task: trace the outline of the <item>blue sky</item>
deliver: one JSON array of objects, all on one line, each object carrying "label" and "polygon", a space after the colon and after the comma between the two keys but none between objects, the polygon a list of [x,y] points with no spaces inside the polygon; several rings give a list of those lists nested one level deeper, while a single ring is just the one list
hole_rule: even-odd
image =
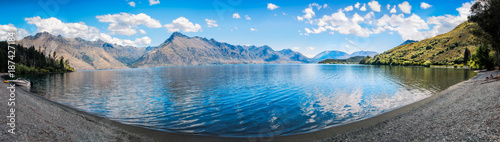
[{"label": "blue sky", "polygon": [[470,6],[475,1],[465,0],[442,0],[438,1],[424,0],[413,0],[409,1],[397,0],[342,0],[289,1],[259,0],[212,0],[208,1],[134,0],[87,1],[67,0],[39,0],[33,1],[20,0],[16,1],[0,1],[0,11],[6,15],[0,18],[0,40],[6,40],[6,31],[17,30],[19,38],[45,31],[56,35],[60,34],[69,37],[79,37],[89,40],[101,40],[122,45],[129,45],[141,47],[158,45],[165,41],[174,31],[179,31],[189,36],[198,36],[238,45],[268,45],[276,50],[289,48],[310,57],[326,50],[338,50],[350,53],[361,50],[382,52],[391,49],[408,39],[420,40],[448,32],[468,18]]}]

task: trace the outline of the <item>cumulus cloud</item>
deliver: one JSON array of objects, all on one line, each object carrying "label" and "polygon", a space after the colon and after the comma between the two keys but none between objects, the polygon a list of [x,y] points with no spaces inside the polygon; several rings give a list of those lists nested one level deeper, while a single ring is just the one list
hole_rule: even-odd
[{"label": "cumulus cloud", "polygon": [[386,8],[387,6],[387,10],[390,10],[391,5],[389,4],[387,4]]},{"label": "cumulus cloud", "polygon": [[404,13],[409,14],[411,13],[411,10],[412,6],[406,1],[398,5],[399,9]]},{"label": "cumulus cloud", "polygon": [[328,4],[320,5],[316,3],[313,3],[308,5],[310,6],[302,11],[305,14],[302,16],[297,16],[297,20],[302,21],[305,19],[309,20],[315,16],[315,12],[313,10],[314,7],[316,7],[318,11],[319,10],[322,8],[326,8]]},{"label": "cumulus cloud", "polygon": [[455,27],[463,22],[467,21],[467,17],[471,14],[470,9],[473,3],[473,2],[462,3],[462,6],[456,9],[459,13],[459,15],[455,16],[447,14],[443,16],[433,16],[427,18],[427,22],[423,20],[418,16],[414,14],[407,18],[402,14],[389,16],[385,14],[382,18],[378,19],[377,26],[380,26],[376,29],[383,31],[386,30],[395,31],[400,34],[403,40],[411,39],[412,40],[421,40],[432,37],[451,31]]},{"label": "cumulus cloud", "polygon": [[[309,34],[316,34],[324,32],[330,30],[331,35],[335,32],[337,32],[343,34],[354,34],[361,37],[368,37],[370,33],[370,31],[366,28],[361,27],[359,24],[365,21],[365,18],[356,13],[351,17],[353,18],[348,18],[342,10],[339,10],[339,11],[330,15],[325,15],[321,18],[315,20],[315,24],[319,27],[310,29],[309,28],[305,28],[306,35]],[[367,14],[366,18],[371,18],[370,12],[369,14]],[[373,14],[372,11],[371,14]]]},{"label": "cumulus cloud", "polygon": [[250,31],[257,31],[257,29],[251,28],[250,27]]},{"label": "cumulus cloud", "polygon": [[396,13],[397,12],[396,7],[396,5],[394,5],[392,9],[391,8],[390,13]]},{"label": "cumulus cloud", "polygon": [[135,5],[135,2],[131,1],[132,2],[126,3],[133,7],[135,7],[136,3]]},{"label": "cumulus cloud", "polygon": [[356,8],[360,8],[360,4],[361,3],[357,2],[354,7]]},{"label": "cumulus cloud", "polygon": [[251,18],[247,15],[245,15],[245,19],[247,20],[251,20]]},{"label": "cumulus cloud", "polygon": [[352,16],[346,16],[344,9],[339,9],[338,12],[328,15],[324,15],[320,18],[314,19],[311,18],[309,23],[317,27],[304,28],[303,33],[299,31],[301,35],[317,34],[325,32],[332,34],[335,32],[342,34],[352,34],[361,37],[368,37],[373,34],[377,34],[387,31],[389,34],[398,33],[403,40],[421,40],[439,35],[448,32],[458,25],[466,21],[468,16],[471,14],[470,9],[474,1],[463,3],[461,7],[457,8],[459,15],[451,15],[449,14],[441,16],[433,16],[429,17],[425,20],[415,14],[411,14],[411,6],[406,1],[398,5],[394,5],[393,5],[389,13],[396,13],[396,8],[397,6],[401,9],[405,9],[406,13],[410,13],[410,15],[400,14],[384,15],[379,19],[375,19],[374,11],[368,13],[364,16],[362,16],[357,13],[352,14]]},{"label": "cumulus cloud", "polygon": [[158,0],[149,0],[150,6],[152,5],[159,4],[160,4],[160,1]]},{"label": "cumulus cloud", "polygon": [[394,15],[394,14],[391,16],[385,15],[377,21],[377,26],[382,27],[389,30],[398,32],[401,35],[404,40],[413,39],[421,40],[426,38],[425,35],[420,33],[419,31],[421,30],[425,30],[429,29],[429,27],[425,21],[421,19],[418,15],[414,14],[407,18],[405,18],[404,14]]},{"label": "cumulus cloud", "polygon": [[37,17],[25,18],[28,24],[36,25],[38,32],[48,32],[55,35],[62,35],[66,37],[73,38],[79,37],[91,41],[95,41],[99,39],[106,42],[124,46],[137,46],[137,44],[141,44],[148,43],[146,38],[140,38],[140,40],[133,41],[126,39],[122,39],[116,38],[104,33],[101,33],[96,27],[88,26],[84,22],[74,23],[65,23],[56,18],[52,17],[51,18],[43,19],[38,16]]},{"label": "cumulus cloud", "polygon": [[326,8],[327,6],[327,4],[321,5],[320,5],[316,3],[311,3],[313,4],[309,4],[309,7],[316,7],[318,11],[319,10],[322,8]]},{"label": "cumulus cloud", "polygon": [[344,11],[349,12],[347,11],[352,11],[354,9],[353,6],[349,6],[345,8],[344,7]]},{"label": "cumulus cloud", "polygon": [[146,34],[146,31],[145,31],[141,29],[139,30],[141,34]]},{"label": "cumulus cloud", "polygon": [[362,11],[366,11],[366,4],[362,4],[364,5],[359,9]]},{"label": "cumulus cloud", "polygon": [[17,28],[12,24],[8,24],[6,25],[0,25],[0,41],[5,41],[10,37],[9,34],[11,32],[16,32],[16,37],[15,35],[16,40],[20,40],[25,37],[29,35],[29,32],[26,30],[21,28]]},{"label": "cumulus cloud", "polygon": [[380,7],[381,9],[381,6],[378,1],[372,1],[368,3],[368,4],[373,11],[380,12],[381,11]]},{"label": "cumulus cloud", "polygon": [[189,19],[182,17],[180,17],[172,21],[172,23],[164,25],[165,28],[167,28],[168,32],[174,32],[182,30],[184,32],[197,32],[202,30],[202,27],[198,24],[194,24],[188,20]]},{"label": "cumulus cloud", "polygon": [[433,6],[427,3],[423,2],[422,2],[420,7],[423,9],[426,9],[431,7]]},{"label": "cumulus cloud", "polygon": [[280,7],[276,5],[271,3],[268,3],[267,8],[267,9],[272,10],[279,8]]},{"label": "cumulus cloud", "polygon": [[145,36],[141,38],[136,38],[135,41],[136,44],[145,45],[147,45],[151,44],[151,39],[147,36]]},{"label": "cumulus cloud", "polygon": [[237,19],[241,18],[239,14],[238,13],[234,13],[232,17],[232,18]]},{"label": "cumulus cloud", "polygon": [[136,34],[137,32],[136,28],[140,25],[144,25],[150,28],[160,28],[161,26],[160,22],[143,13],[137,14],[119,13],[121,14],[115,14],[111,15],[111,14],[99,16],[96,16],[99,22],[109,23],[107,30],[112,32],[112,34],[131,35]]},{"label": "cumulus cloud", "polygon": [[207,26],[208,27],[218,27],[218,25],[216,21],[214,20],[209,19],[205,19]]}]

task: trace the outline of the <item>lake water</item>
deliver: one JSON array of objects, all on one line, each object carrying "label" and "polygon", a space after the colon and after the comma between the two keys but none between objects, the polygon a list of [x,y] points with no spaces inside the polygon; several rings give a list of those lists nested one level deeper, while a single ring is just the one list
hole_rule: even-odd
[{"label": "lake water", "polygon": [[33,81],[32,91],[54,101],[88,112],[127,124],[170,132],[231,137],[289,135],[310,132],[366,119],[428,97],[455,84],[473,77],[475,73],[468,70],[413,67],[406,67],[347,65],[289,64],[278,65],[270,64],[266,65],[228,65],[125,69],[115,70],[81,71],[71,73],[28,76],[27,78]]}]

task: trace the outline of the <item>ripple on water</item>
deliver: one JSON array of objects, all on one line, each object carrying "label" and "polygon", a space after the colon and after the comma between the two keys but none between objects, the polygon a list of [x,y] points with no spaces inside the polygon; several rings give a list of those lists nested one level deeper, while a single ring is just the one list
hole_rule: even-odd
[{"label": "ripple on water", "polygon": [[182,133],[234,137],[243,137],[285,135],[290,135],[310,132],[345,124],[375,116],[380,114],[425,98],[471,76],[475,73],[463,70],[399,67],[352,65],[292,65],[236,65],[173,67],[93,71],[82,71],[64,74],[55,74],[31,76],[26,77],[34,82],[33,91],[51,100],[124,123],[165,131]]}]

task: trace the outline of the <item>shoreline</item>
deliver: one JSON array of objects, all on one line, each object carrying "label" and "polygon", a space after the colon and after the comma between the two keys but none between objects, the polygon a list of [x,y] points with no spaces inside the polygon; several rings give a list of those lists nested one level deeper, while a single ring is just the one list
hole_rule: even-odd
[{"label": "shoreline", "polygon": [[[284,136],[239,138],[231,137],[223,137],[192,135],[166,132],[139,127],[125,124],[85,112],[51,101],[40,96],[22,89],[16,89],[16,116],[16,130],[18,134],[14,135],[7,133],[6,117],[0,117],[0,121],[3,123],[0,127],[1,141],[45,141],[50,140],[57,141],[80,140],[89,141],[315,141],[319,140],[324,141],[334,141],[353,140],[357,138],[359,140],[375,140],[383,137],[369,136],[360,136],[367,133],[376,134],[375,130],[379,130],[388,124],[401,121],[402,118],[407,117],[416,118],[415,113],[427,107],[442,107],[435,103],[439,99],[445,99],[452,95],[458,91],[468,91],[467,88],[484,86],[484,84],[477,85],[478,82],[484,82],[484,77],[486,74],[494,72],[496,75],[500,75],[500,71],[479,72],[475,77],[454,85],[438,93],[424,99],[379,115],[359,121],[343,125],[308,133]],[[497,86],[496,92],[489,92],[498,97],[500,90],[500,81],[498,80],[489,83],[489,85]],[[8,93],[2,93],[0,101],[7,102]],[[2,82],[0,92],[7,92],[7,84]],[[494,121],[499,123],[495,126],[499,131],[500,124],[500,120],[497,116]],[[7,116],[8,109],[2,109],[0,113]],[[492,137],[493,140],[499,140],[500,135],[497,130],[496,137]],[[500,101],[497,99],[496,105],[500,106]],[[402,137],[398,140],[411,140]],[[385,136],[397,136],[395,135],[389,135],[385,134]],[[457,140],[466,140],[464,139],[454,139]],[[7,104],[2,103],[5,107]]]}]

